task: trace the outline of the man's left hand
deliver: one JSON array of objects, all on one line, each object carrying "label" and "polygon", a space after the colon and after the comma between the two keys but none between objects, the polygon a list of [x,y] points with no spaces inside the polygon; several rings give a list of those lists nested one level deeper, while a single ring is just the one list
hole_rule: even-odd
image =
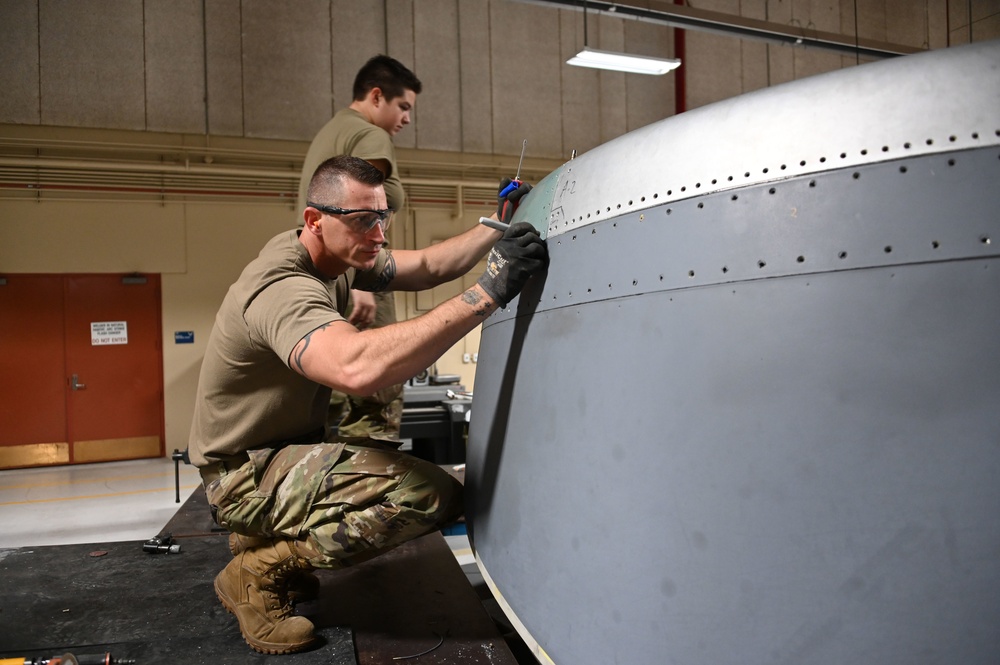
[{"label": "man's left hand", "polygon": [[519,293],[531,275],[545,268],[548,264],[548,252],[545,240],[541,238],[537,230],[528,222],[519,222],[510,226],[501,238],[490,251],[486,258],[487,268],[477,282],[484,291],[500,305],[504,307]]}]

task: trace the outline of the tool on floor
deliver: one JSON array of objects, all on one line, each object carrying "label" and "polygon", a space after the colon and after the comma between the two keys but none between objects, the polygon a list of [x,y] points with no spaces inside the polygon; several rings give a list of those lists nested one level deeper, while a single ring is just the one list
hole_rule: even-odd
[{"label": "tool on floor", "polygon": [[0,659],[0,665],[134,665],[136,660],[116,658],[109,652],[101,654],[82,654],[78,656],[71,653],[67,653],[49,658],[30,657],[16,658],[6,658]]},{"label": "tool on floor", "polygon": [[[499,192],[498,198],[502,199],[521,186],[522,182],[519,178],[521,168],[526,147],[526,139],[523,139],[521,152],[517,169],[513,180]],[[507,231],[508,225],[502,221],[495,220],[489,217],[480,217],[479,222],[488,227],[503,232]],[[501,220],[509,217],[507,214],[507,206],[512,204],[507,201],[503,201],[503,208],[499,211]]]},{"label": "tool on floor", "polygon": [[180,503],[180,489],[179,464],[182,460],[186,464],[191,464],[188,454],[188,450],[181,451],[175,448],[170,458],[174,461],[175,471],[175,503]]},{"label": "tool on floor", "polygon": [[171,533],[166,533],[154,537],[146,541],[143,545],[143,551],[149,553],[179,553],[181,548],[179,544],[174,543],[174,539]]}]

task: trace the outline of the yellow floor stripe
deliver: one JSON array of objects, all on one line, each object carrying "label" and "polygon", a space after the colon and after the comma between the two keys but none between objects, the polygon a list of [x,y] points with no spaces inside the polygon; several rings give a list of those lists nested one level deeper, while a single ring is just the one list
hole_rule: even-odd
[{"label": "yellow floor stripe", "polygon": [[36,483],[32,482],[12,485],[0,485],[0,491],[11,489],[15,489],[64,486],[86,484],[148,479],[153,478],[167,477],[174,478],[174,472],[170,471],[155,474],[133,475],[119,475],[102,478],[98,478],[56,481],[44,483]]},{"label": "yellow floor stripe", "polygon": [[[50,502],[95,499],[144,493],[174,491],[175,487],[165,487],[163,488],[157,488],[104,494],[90,495],[82,495],[63,497],[17,501],[0,503],[0,506],[19,505]],[[201,485],[199,484],[181,486],[181,490],[193,489]]]}]

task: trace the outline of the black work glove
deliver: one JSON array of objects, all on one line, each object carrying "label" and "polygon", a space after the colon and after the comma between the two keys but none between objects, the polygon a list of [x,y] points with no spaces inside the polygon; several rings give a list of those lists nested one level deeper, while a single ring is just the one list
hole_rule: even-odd
[{"label": "black work glove", "polygon": [[504,190],[514,181],[509,178],[505,178],[501,181],[498,191],[497,219],[506,224],[510,224],[512,218],[521,200],[525,196],[531,191],[532,187],[530,184],[518,181],[519,185],[515,188],[511,189],[506,195],[501,196]]},{"label": "black work glove", "polygon": [[547,246],[534,227],[526,222],[519,222],[510,226],[487,255],[487,268],[477,282],[488,295],[504,307],[519,293],[531,275],[545,267],[548,262]]}]

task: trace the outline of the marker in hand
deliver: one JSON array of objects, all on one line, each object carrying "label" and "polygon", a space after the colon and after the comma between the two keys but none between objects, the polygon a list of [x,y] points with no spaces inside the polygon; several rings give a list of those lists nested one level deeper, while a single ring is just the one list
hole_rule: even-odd
[{"label": "marker in hand", "polygon": [[479,223],[490,228],[497,230],[503,233],[508,229],[509,225],[501,221],[496,220],[491,217],[480,217]]}]

